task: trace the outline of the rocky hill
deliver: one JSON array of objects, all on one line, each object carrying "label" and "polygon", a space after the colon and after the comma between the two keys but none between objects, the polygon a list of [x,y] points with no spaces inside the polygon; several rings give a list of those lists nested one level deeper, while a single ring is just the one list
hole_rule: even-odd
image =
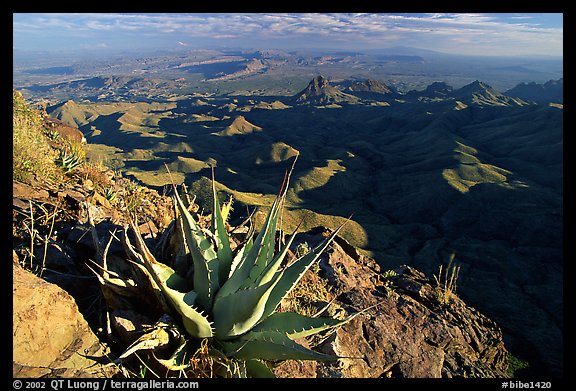
[{"label": "rocky hill", "polygon": [[541,84],[535,82],[525,83],[521,83],[506,91],[505,94],[509,96],[519,98],[526,101],[532,101],[537,103],[546,104],[551,102],[556,103],[563,103],[563,78],[556,80],[549,80],[548,82]]},{"label": "rocky hill", "polygon": [[301,91],[291,98],[298,104],[323,105],[345,103],[356,103],[359,99],[352,95],[342,92],[338,88],[331,85],[327,79],[319,75],[313,78],[305,89]]},{"label": "rocky hill", "polygon": [[477,80],[459,89],[452,91],[450,95],[455,99],[469,104],[499,106],[522,105],[527,104],[521,100],[509,97],[497,91],[490,86],[480,81]]},{"label": "rocky hill", "polygon": [[[65,172],[59,182],[28,180],[13,180],[13,280],[14,301],[13,322],[13,375],[19,377],[57,376],[72,377],[127,375],[126,367],[103,364],[116,357],[157,320],[140,315],[136,311],[108,312],[106,301],[111,298],[89,267],[89,260],[101,260],[103,252],[116,269],[109,274],[117,277],[129,265],[124,248],[118,239],[125,226],[129,214],[136,216],[140,231],[152,248],[160,233],[168,228],[173,218],[170,198],[126,179],[106,168],[84,162]],[[410,378],[447,377],[507,377],[508,359],[501,332],[497,324],[463,302],[441,272],[435,279],[405,265],[386,272],[372,259],[362,255],[344,239],[337,238],[328,253],[321,258],[318,268],[308,270],[299,293],[281,304],[287,308],[296,305],[351,314],[361,312],[352,322],[319,340],[304,341],[318,351],[332,352],[345,357],[333,363],[284,362],[275,369],[277,375],[287,377],[377,377]],[[300,246],[313,245],[325,236],[325,228],[320,227],[299,235],[290,249],[297,254]],[[199,206],[191,204],[189,209],[196,210]],[[326,294],[317,294],[321,287]]]},{"label": "rocky hill", "polygon": [[262,131],[262,128],[251,123],[247,121],[244,116],[238,115],[240,116],[235,117],[231,124],[226,127],[223,131],[214,133],[221,136],[226,136],[243,135]]},{"label": "rocky hill", "polygon": [[363,81],[354,81],[345,87],[344,90],[348,93],[359,97],[363,99],[370,99],[381,100],[387,98],[392,98],[397,95],[393,88],[389,86],[384,83],[377,80],[368,79]]}]

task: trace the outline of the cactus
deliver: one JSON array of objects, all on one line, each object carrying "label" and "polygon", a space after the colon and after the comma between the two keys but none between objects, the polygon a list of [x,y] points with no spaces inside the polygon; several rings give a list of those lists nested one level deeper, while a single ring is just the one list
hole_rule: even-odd
[{"label": "cactus", "polygon": [[173,197],[176,215],[173,233],[184,242],[179,247],[191,261],[184,272],[181,265],[173,268],[177,260],[158,261],[144,242],[135,223],[129,224],[136,237],[134,246],[124,231],[123,241],[127,254],[141,273],[146,276],[144,283],[156,290],[155,297],[185,331],[177,349],[169,360],[160,360],[167,368],[180,370],[187,367],[186,360],[192,353],[192,339],[208,339],[212,354],[234,361],[243,369],[237,373],[260,376],[272,374],[265,362],[290,359],[307,360],[333,360],[339,357],[316,352],[299,344],[294,340],[337,327],[351,320],[356,314],[349,316],[344,320],[320,317],[311,317],[288,312],[276,312],[278,305],[298,283],[304,274],[331,243],[342,227],[338,228],[318,246],[303,254],[287,267],[281,267],[296,234],[296,230],[276,252],[276,233],[281,212],[286,196],[288,174],[282,188],[272,205],[261,229],[255,238],[253,230],[249,232],[245,241],[232,250],[230,237],[225,222],[231,203],[220,206],[213,178],[212,182],[213,204],[210,229],[201,227],[179,195],[175,185]]}]

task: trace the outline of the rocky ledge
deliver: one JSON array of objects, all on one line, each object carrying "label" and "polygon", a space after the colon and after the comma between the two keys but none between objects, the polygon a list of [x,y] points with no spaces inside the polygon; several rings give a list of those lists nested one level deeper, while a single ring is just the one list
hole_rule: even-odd
[{"label": "rocky ledge", "polygon": [[[343,239],[339,238],[321,258],[319,276],[326,279],[333,293],[335,305],[345,309],[350,313],[363,311],[350,322],[339,328],[324,342],[317,347],[322,351],[344,357],[350,357],[327,363],[305,362],[285,362],[276,369],[278,376],[294,377],[399,378],[486,378],[507,377],[507,352],[502,339],[502,332],[496,323],[466,304],[453,293],[448,301],[443,300],[435,281],[429,279],[421,272],[408,266],[401,266],[385,274],[373,259],[361,255]],[[319,228],[299,236],[299,240],[312,245],[321,239],[324,230]]]},{"label": "rocky ledge", "polygon": [[[382,271],[376,261],[361,254],[342,238],[338,238],[322,256],[317,268],[310,269],[300,284],[323,285],[330,294],[315,304],[324,310],[349,314],[360,312],[354,319],[318,341],[301,341],[318,350],[345,358],[330,362],[286,361],[276,366],[275,371],[278,377],[376,378],[507,377],[507,354],[500,329],[496,323],[467,305],[453,293],[447,298],[436,282],[417,270],[404,265],[391,271]],[[103,301],[97,280],[86,267],[86,259],[96,259],[95,250],[84,214],[92,208],[91,215],[103,216],[95,225],[101,243],[106,243],[115,230],[122,230],[102,203],[94,202],[88,207],[76,209],[77,216],[60,224],[46,249],[43,280],[19,266],[24,263],[14,252],[13,293],[14,301],[13,324],[13,377],[59,376],[66,377],[109,376],[98,363],[110,362],[109,354],[114,355],[101,347],[107,343],[93,332],[103,327],[92,320],[101,322],[105,309],[99,315],[94,306]],[[91,200],[79,186],[74,194],[53,193],[27,188],[24,193],[21,185],[14,183],[14,209],[30,207],[28,200],[50,204],[57,198],[85,205]],[[292,249],[295,253],[300,242],[314,247],[327,233],[322,227],[298,235]],[[108,255],[124,256],[122,247],[113,245]]]}]

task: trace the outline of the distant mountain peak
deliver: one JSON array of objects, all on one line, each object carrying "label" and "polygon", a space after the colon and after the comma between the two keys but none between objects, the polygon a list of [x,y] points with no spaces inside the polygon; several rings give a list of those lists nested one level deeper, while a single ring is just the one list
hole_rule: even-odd
[{"label": "distant mountain peak", "polygon": [[344,93],[337,88],[330,85],[327,79],[320,75],[318,75],[310,81],[307,87],[294,96],[297,103],[307,103],[317,105],[323,105],[335,103],[340,103],[344,102],[349,103],[354,103],[358,101],[357,97]]},{"label": "distant mountain peak", "polygon": [[63,102],[62,106],[71,107],[78,107],[77,103],[74,100],[71,99],[67,100],[64,104]]},{"label": "distant mountain peak", "polygon": [[489,85],[476,79],[475,81],[456,90],[451,93],[454,98],[467,104],[497,106],[526,105],[524,101],[512,98],[501,93],[494,89]]},{"label": "distant mountain peak", "polygon": [[318,75],[311,80],[305,90],[308,94],[309,95],[317,95],[321,94],[328,88],[336,88],[331,86],[330,87],[328,80],[322,76]]},{"label": "distant mountain peak", "polygon": [[448,93],[452,91],[453,91],[453,87],[449,85],[445,82],[434,82],[428,86],[424,91],[426,93]]},{"label": "distant mountain peak", "polygon": [[563,103],[563,78],[556,80],[550,80],[543,84],[539,84],[533,81],[528,83],[523,82],[506,91],[505,94],[512,97],[535,102],[542,104],[549,103]]},{"label": "distant mountain peak", "polygon": [[491,86],[485,83],[478,80],[476,80],[471,83],[462,87],[459,91],[474,92],[491,91],[495,91]]}]

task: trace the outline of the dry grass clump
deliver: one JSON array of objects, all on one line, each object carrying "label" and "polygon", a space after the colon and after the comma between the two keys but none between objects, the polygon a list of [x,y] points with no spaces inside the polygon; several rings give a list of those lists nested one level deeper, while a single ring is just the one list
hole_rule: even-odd
[{"label": "dry grass clump", "polygon": [[442,265],[440,265],[438,275],[433,276],[436,283],[435,294],[437,299],[441,304],[446,305],[450,304],[453,299],[456,295],[457,281],[460,269],[460,266],[452,265],[455,255],[453,252],[450,256],[448,265],[444,271]]},{"label": "dry grass clump", "polygon": [[[281,304],[283,311],[289,311],[308,316],[315,316],[335,297],[327,280],[319,275],[320,268],[317,261],[305,274],[300,282],[287,296]],[[301,255],[296,253],[296,256]]]}]

